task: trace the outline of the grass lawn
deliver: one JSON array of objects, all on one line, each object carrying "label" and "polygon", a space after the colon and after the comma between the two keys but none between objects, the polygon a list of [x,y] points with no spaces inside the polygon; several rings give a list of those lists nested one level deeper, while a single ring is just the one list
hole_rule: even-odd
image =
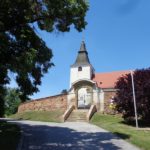
[{"label": "grass lawn", "polygon": [[54,111],[34,111],[19,113],[9,116],[9,118],[17,119],[22,120],[29,120],[38,121],[53,122],[62,122],[62,118],[61,118],[64,112],[60,110],[56,110]]},{"label": "grass lawn", "polygon": [[134,127],[127,125],[123,123],[123,119],[120,116],[106,115],[98,113],[96,113],[91,120],[91,124],[92,123],[105,129],[108,130],[129,142],[145,150],[150,150],[150,130],[138,130]]},{"label": "grass lawn", "polygon": [[16,125],[8,123],[4,121],[0,121],[0,149],[3,150],[16,150],[20,137],[20,128]]}]

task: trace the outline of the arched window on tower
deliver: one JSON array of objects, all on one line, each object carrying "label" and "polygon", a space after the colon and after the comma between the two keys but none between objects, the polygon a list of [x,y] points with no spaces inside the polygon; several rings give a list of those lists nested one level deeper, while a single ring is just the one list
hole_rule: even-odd
[{"label": "arched window on tower", "polygon": [[78,67],[78,71],[82,71],[82,67],[80,67],[82,66]]}]

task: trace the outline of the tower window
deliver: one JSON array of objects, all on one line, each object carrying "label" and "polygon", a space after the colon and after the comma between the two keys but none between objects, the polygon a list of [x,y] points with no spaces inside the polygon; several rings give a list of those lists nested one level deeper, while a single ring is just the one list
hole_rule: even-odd
[{"label": "tower window", "polygon": [[78,67],[78,71],[82,71],[82,67],[80,67],[82,66]]}]

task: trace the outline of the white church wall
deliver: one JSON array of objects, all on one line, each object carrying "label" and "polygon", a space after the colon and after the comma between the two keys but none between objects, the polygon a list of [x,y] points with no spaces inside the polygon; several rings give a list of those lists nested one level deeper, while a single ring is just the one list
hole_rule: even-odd
[{"label": "white church wall", "polygon": [[97,94],[97,90],[95,89],[93,89],[93,102],[96,104],[98,100]]},{"label": "white church wall", "polygon": [[98,88],[95,86],[93,89],[93,102],[96,106],[98,111],[100,110],[100,99],[99,92],[100,92]]},{"label": "white church wall", "polygon": [[91,67],[89,66],[80,66],[82,67],[82,71],[78,71],[78,67],[73,67],[71,68],[70,77],[70,86],[71,88],[71,84],[76,81],[82,79],[91,79]]}]

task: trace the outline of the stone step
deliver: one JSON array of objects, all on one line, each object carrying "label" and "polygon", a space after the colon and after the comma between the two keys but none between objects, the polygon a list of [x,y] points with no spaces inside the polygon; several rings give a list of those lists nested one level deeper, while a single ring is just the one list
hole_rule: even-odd
[{"label": "stone step", "polygon": [[78,109],[80,110],[74,110],[70,115],[67,120],[68,121],[79,121],[83,122],[84,121],[85,122],[86,121],[86,117],[88,110],[82,109]]},{"label": "stone step", "polygon": [[86,120],[74,120],[71,119],[67,120],[67,122],[86,122]]},{"label": "stone step", "polygon": [[82,116],[80,117],[85,116],[86,116],[86,113],[83,114],[79,113],[73,113],[75,112],[71,113],[70,117],[71,116]]},{"label": "stone step", "polygon": [[66,120],[69,121],[70,120],[74,121],[78,120],[82,120],[86,121],[86,118],[74,118],[70,117]]},{"label": "stone step", "polygon": [[68,120],[70,119],[75,120],[86,120],[86,117],[82,118],[76,117],[69,117]]},{"label": "stone step", "polygon": [[83,115],[79,114],[73,114],[69,116],[74,117],[86,117],[86,113],[85,115],[81,114]]},{"label": "stone step", "polygon": [[86,116],[69,116],[69,118],[86,118]]},{"label": "stone step", "polygon": [[86,109],[78,109],[76,110],[72,111],[74,112],[88,112],[88,110]]}]

